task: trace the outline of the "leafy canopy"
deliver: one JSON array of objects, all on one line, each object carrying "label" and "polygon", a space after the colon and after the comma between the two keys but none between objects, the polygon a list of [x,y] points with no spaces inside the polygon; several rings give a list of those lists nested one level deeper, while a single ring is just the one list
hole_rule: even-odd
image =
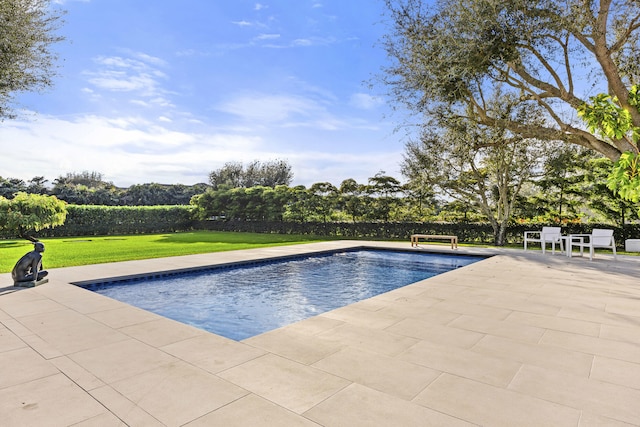
[{"label": "leafy canopy", "polygon": [[[640,113],[640,89],[638,85],[633,85],[628,96],[628,104],[632,107],[628,108],[622,107],[620,101],[617,97],[606,94],[600,94],[590,98],[591,103],[584,103],[578,109],[579,116],[583,118],[591,132],[599,134],[603,138],[609,140],[626,140],[636,148],[640,139],[640,126],[635,125],[632,116],[633,108]],[[607,186],[623,199],[637,203],[640,199],[640,156],[637,148],[637,149],[624,152],[615,163],[607,179]]]},{"label": "leafy canopy", "polygon": [[58,56],[51,48],[54,43],[60,42],[64,38],[54,33],[61,23],[61,12],[52,9],[48,0],[0,0],[0,120],[15,117],[14,106],[14,99],[16,92],[33,91],[40,91],[52,85],[52,80],[55,74],[54,64]]},{"label": "leafy canopy", "polygon": [[[636,0],[508,0],[439,0],[435,3],[430,0],[385,0],[390,14],[391,30],[383,41],[392,62],[384,71],[382,79],[396,104],[411,109],[421,121],[424,114],[436,116],[443,105],[454,114],[467,117],[487,126],[498,125],[524,137],[539,140],[555,140],[579,145],[600,152],[615,162],[626,151],[637,152],[638,142],[618,134],[606,139],[585,129],[577,115],[578,108],[586,102],[589,93],[605,92],[618,99],[619,106],[630,115],[619,119],[640,127],[640,114],[629,95],[631,84],[640,81],[640,66],[637,60],[640,36],[640,3]],[[498,90],[509,92],[522,106],[535,105],[544,112],[544,120],[534,123],[528,123],[515,117],[497,118],[490,114],[487,95]]]},{"label": "leafy canopy", "polygon": [[19,192],[10,200],[0,196],[0,228],[12,232],[16,232],[22,237],[32,240],[34,239],[27,235],[30,230],[36,231],[64,224],[66,217],[67,211],[65,202],[59,200],[54,196],[50,196],[35,194],[28,194],[23,192]]}]

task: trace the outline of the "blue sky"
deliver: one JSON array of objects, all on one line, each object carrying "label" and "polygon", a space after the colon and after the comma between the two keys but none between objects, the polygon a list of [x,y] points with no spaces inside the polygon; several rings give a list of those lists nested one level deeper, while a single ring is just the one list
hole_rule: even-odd
[{"label": "blue sky", "polygon": [[260,2],[240,0],[58,0],[67,13],[60,32],[67,39],[58,46],[60,69],[53,88],[42,94],[24,94],[18,98],[24,111],[20,119],[0,122],[0,176],[28,180],[37,175],[51,180],[70,172],[95,171],[118,186],[152,182],[192,184],[207,181],[208,173],[227,162],[284,159],[292,165],[295,185],[329,181],[335,185],[350,177],[362,183],[382,170],[400,180],[399,165],[405,145],[400,134],[393,131],[402,118],[393,116],[382,95],[384,87],[369,88],[368,83],[388,60],[379,42],[386,29],[383,23],[383,0],[265,0]]}]

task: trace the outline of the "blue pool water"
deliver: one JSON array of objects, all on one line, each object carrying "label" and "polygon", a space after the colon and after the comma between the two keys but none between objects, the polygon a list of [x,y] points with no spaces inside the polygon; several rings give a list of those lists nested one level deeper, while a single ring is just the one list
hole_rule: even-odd
[{"label": "blue pool water", "polygon": [[158,279],[120,283],[95,284],[87,287],[93,291],[178,321],[236,340],[240,340],[346,305],[479,261],[480,257],[377,250],[357,250],[258,263],[250,265],[222,268]]}]

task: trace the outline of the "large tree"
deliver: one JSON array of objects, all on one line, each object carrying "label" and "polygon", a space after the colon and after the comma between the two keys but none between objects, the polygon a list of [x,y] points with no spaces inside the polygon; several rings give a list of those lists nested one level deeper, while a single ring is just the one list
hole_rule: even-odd
[{"label": "large tree", "polygon": [[[640,111],[630,103],[630,88],[640,80],[640,66],[638,61],[640,28],[640,2],[634,0],[450,0],[385,0],[391,16],[392,30],[384,40],[388,54],[395,61],[385,71],[382,80],[389,86],[392,98],[419,114],[431,113],[442,105],[461,107],[455,113],[468,116],[487,126],[500,126],[524,137],[542,140],[560,140],[592,149],[615,161],[625,152],[638,153],[638,142],[622,135],[608,139],[587,129],[576,113],[588,100],[590,95],[608,93],[620,107],[628,111],[634,127],[640,126]],[[535,104],[545,111],[546,121],[528,123],[513,117],[498,119],[490,114],[482,96],[497,86],[514,94],[521,104]]]},{"label": "large tree", "polygon": [[61,12],[51,8],[49,0],[0,0],[0,121],[15,117],[14,103],[16,93],[28,91],[39,91],[52,85],[52,80],[55,74],[55,61],[58,55],[51,49],[52,45],[64,39],[55,33],[61,23]]},{"label": "large tree", "polygon": [[[546,155],[547,144],[537,141],[529,141],[503,127],[482,125],[465,118],[454,118],[444,115],[431,126],[425,127],[419,140],[408,143],[401,172],[412,182],[418,182],[431,188],[446,199],[458,201],[464,205],[470,205],[484,214],[493,227],[495,245],[505,245],[506,231],[522,186],[532,177]],[[496,96],[488,103],[487,113],[497,121],[520,120],[524,123],[535,123],[537,119],[536,109],[521,107],[511,96]]]}]

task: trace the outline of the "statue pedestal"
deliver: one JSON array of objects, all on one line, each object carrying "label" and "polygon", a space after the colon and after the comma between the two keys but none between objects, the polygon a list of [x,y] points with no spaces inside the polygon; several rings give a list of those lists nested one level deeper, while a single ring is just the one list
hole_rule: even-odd
[{"label": "statue pedestal", "polygon": [[41,285],[47,283],[48,283],[48,279],[40,279],[42,280],[34,281],[30,281],[14,282],[14,286],[16,287],[20,287],[29,288]]}]

